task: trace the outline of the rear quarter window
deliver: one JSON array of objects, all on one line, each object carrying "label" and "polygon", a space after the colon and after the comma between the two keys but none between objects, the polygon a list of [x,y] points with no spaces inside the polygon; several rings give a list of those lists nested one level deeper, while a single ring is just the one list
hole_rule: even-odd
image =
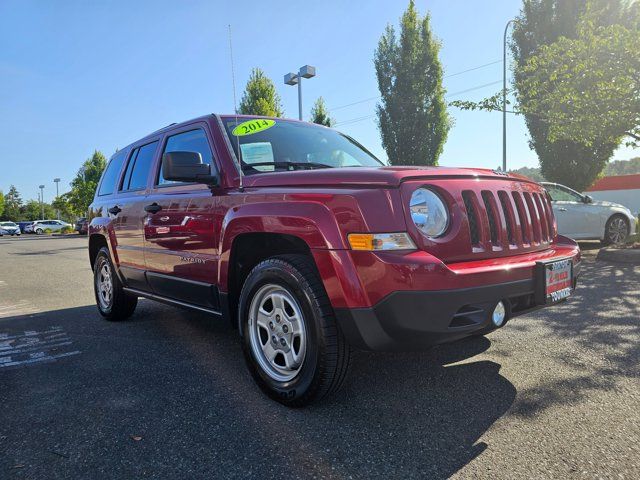
[{"label": "rear quarter window", "polygon": [[98,192],[98,196],[103,196],[113,194],[116,188],[116,184],[125,158],[126,158],[125,151],[118,152],[112,157],[107,166],[101,180]]},{"label": "rear quarter window", "polygon": [[137,190],[144,189],[147,185],[147,181],[150,170],[158,143],[158,140],[135,149],[130,158],[126,173],[123,180],[121,190]]}]

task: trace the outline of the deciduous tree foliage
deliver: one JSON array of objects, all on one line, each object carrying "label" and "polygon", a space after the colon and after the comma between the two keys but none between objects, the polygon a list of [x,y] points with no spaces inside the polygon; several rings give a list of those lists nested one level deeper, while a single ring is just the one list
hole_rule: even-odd
[{"label": "deciduous tree foliage", "polygon": [[35,200],[28,200],[22,208],[21,210],[20,219],[23,220],[28,220],[30,221],[43,219],[42,212],[42,208],[44,208],[44,219],[51,219],[55,218],[56,213],[54,208],[50,204],[46,203],[42,206],[39,201]]},{"label": "deciduous tree foliage", "polygon": [[375,54],[374,61],[381,98],[381,102],[377,106],[378,123],[384,148],[392,165],[436,165],[451,126],[444,99],[445,91],[442,84],[442,67],[438,57],[440,44],[431,31],[429,14],[420,19],[412,0],[401,19],[399,39],[393,26],[388,25],[378,44]]},{"label": "deciduous tree foliage", "polygon": [[4,212],[5,206],[5,199],[4,195],[2,191],[0,191],[0,218],[2,218]]},{"label": "deciduous tree foliage", "polygon": [[260,68],[254,68],[246,85],[239,107],[239,113],[249,115],[258,115],[274,117],[282,117],[284,114],[281,104],[281,99],[277,92],[274,84],[272,80],[268,78]]},{"label": "deciduous tree foliage", "polygon": [[92,201],[100,178],[107,162],[106,157],[100,152],[96,150],[90,158],[85,161],[80,169],[71,183],[71,190],[68,194],[68,202],[73,213],[79,216],[85,216],[89,205]]},{"label": "deciduous tree foliage", "polygon": [[544,113],[549,121],[549,137],[551,141],[566,139],[594,147],[603,142],[618,144],[627,136],[627,145],[640,146],[640,30],[619,25],[597,27],[590,21],[584,21],[576,39],[562,38],[550,45],[544,47],[523,66],[519,99],[531,110]]},{"label": "deciduous tree foliage", "polygon": [[335,121],[330,117],[323,98],[319,97],[316,101],[311,111],[311,122],[329,127],[331,127]]},{"label": "deciduous tree foliage", "polygon": [[[562,53],[566,46],[557,46],[576,39],[580,33],[580,26],[587,16],[594,26],[612,25],[620,22],[628,12],[628,2],[604,0],[525,0],[513,34],[512,52],[515,59],[514,80],[520,110],[524,113],[530,136],[530,146],[537,152],[540,162],[542,175],[549,180],[565,184],[581,191],[590,185],[601,172],[619,144],[620,139],[606,134],[593,135],[588,141],[578,135],[559,135],[557,130],[560,120],[549,115],[548,109],[542,107],[552,96],[557,77],[550,69],[540,70],[538,78],[540,88],[531,90],[530,79],[533,65],[539,62],[538,55],[548,52],[547,59],[569,74],[564,80],[579,82],[578,78],[569,73],[568,63],[573,62]],[[568,98],[556,97],[557,108],[567,104]],[[583,119],[573,117],[570,122],[579,122]],[[584,115],[589,116],[595,113],[583,111]]]}]

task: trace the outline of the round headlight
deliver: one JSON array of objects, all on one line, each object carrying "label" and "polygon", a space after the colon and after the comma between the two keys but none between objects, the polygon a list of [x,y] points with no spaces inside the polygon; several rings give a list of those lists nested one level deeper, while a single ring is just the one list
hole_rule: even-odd
[{"label": "round headlight", "polygon": [[420,188],[413,192],[410,201],[410,209],[412,220],[419,230],[429,237],[437,237],[442,235],[447,229],[449,222],[449,215],[446,206],[439,196],[434,192],[426,188]]}]

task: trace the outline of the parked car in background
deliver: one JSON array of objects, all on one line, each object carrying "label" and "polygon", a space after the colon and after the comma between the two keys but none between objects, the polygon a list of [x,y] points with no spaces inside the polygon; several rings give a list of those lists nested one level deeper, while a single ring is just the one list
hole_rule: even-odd
[{"label": "parked car in background", "polygon": [[19,236],[21,233],[20,227],[16,223],[8,221],[0,222],[0,236],[9,235],[13,236],[15,235]]},{"label": "parked car in background", "polygon": [[80,235],[87,235],[88,231],[88,222],[87,218],[83,217],[76,222],[75,229]]},{"label": "parked car in background", "polygon": [[25,231],[25,230],[27,226],[32,224],[34,222],[30,221],[23,221],[21,222],[17,222],[18,225],[21,231],[21,233],[29,233]]},{"label": "parked car in background", "polygon": [[65,227],[71,227],[71,225],[63,221],[59,220],[39,220],[34,222],[29,228],[28,226],[26,231],[30,230],[32,233],[41,234],[45,232],[48,229],[54,232],[60,231]]},{"label": "parked car in background", "polygon": [[624,243],[631,233],[635,233],[637,220],[628,208],[619,204],[603,201],[595,201],[588,195],[583,195],[563,185],[546,182],[541,182],[551,197],[551,202],[558,225],[558,232],[562,235],[578,240],[600,240],[606,245]]}]

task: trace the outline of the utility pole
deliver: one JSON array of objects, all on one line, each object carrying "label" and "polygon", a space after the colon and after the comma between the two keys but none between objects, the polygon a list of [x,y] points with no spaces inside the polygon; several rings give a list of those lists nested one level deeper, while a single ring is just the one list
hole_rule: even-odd
[{"label": "utility pole", "polygon": [[[59,186],[60,178],[54,178],[54,180],[53,180],[56,185],[56,200],[58,200],[59,196]],[[60,220],[60,210],[58,209],[56,209],[57,217],[58,220]]]},{"label": "utility pole", "polygon": [[44,205],[43,190],[45,186],[46,185],[39,185],[40,193],[41,212],[41,219],[44,220]]},{"label": "utility pole", "polygon": [[502,168],[504,172],[506,172],[507,166],[506,143],[506,95],[507,89],[506,85],[507,79],[507,34],[510,24],[520,23],[516,19],[512,19],[507,22],[505,27],[503,41],[503,86],[502,99],[503,121],[503,157]]}]

